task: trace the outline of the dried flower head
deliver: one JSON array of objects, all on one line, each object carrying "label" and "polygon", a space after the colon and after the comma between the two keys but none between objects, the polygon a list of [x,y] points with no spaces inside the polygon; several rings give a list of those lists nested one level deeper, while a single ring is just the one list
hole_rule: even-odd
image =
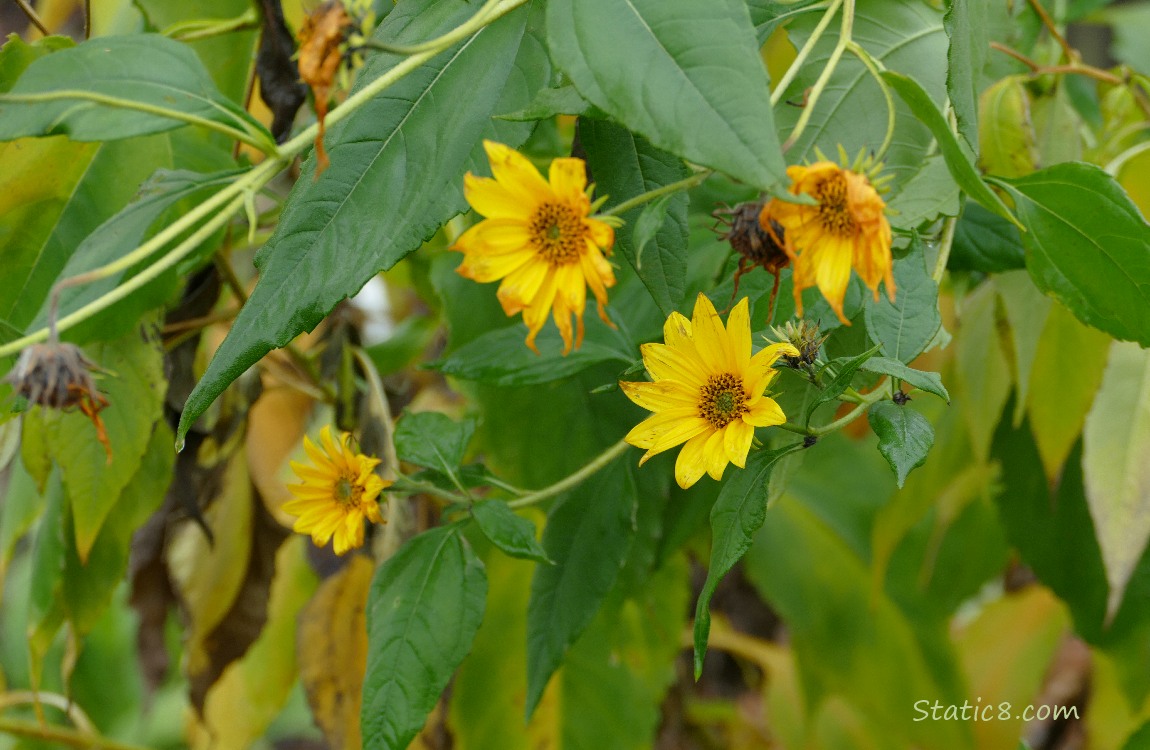
[{"label": "dried flower head", "polygon": [[76,345],[65,342],[50,342],[30,346],[23,350],[13,370],[3,379],[14,386],[17,394],[27,399],[29,403],[61,411],[77,408],[93,422],[97,432],[97,437],[106,450],[108,463],[112,461],[112,451],[100,413],[110,402],[98,391],[91,373],[96,366]]},{"label": "dried flower head", "polygon": [[784,326],[775,326],[771,328],[775,341],[788,343],[797,350],[798,356],[783,354],[780,358],[780,362],[793,369],[800,369],[814,364],[823,343],[828,338],[829,334],[822,334],[817,323],[813,323],[801,318],[797,323],[788,320]]},{"label": "dried flower head", "polygon": [[716,210],[712,215],[717,219],[727,224],[728,229],[722,236],[741,257],[734,276],[731,303],[737,296],[741,277],[754,268],[761,267],[774,276],[768,319],[773,317],[775,300],[780,280],[780,272],[791,262],[783,247],[784,229],[775,222],[769,222],[765,228],[760,218],[764,211],[765,205],[763,201],[752,201],[739,204],[734,207]]}]

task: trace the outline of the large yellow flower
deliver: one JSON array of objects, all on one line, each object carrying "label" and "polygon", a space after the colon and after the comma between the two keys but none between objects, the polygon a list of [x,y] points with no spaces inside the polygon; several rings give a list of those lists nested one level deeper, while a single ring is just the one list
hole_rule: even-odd
[{"label": "large yellow flower", "polygon": [[321,432],[322,450],[305,436],[304,447],[312,463],[304,464],[292,461],[291,466],[303,483],[287,485],[295,498],[283,504],[283,511],[298,516],[293,528],[296,532],[310,534],[316,545],[322,546],[334,537],[334,550],[339,556],[364,543],[364,519],[377,523],[383,522],[377,499],[381,491],[392,483],[377,476],[373,471],[381,460],[356,453],[349,447],[350,435],[342,432],[338,444],[332,438],[330,427],[325,426]]},{"label": "large yellow flower", "polygon": [[790,193],[797,195],[811,195],[818,203],[814,205],[804,205],[773,199],[765,208],[759,220],[769,232],[771,219],[784,229],[784,249],[793,261],[795,303],[798,314],[802,315],[802,291],[816,284],[841,321],[850,325],[843,313],[843,303],[852,265],[877,299],[880,280],[885,282],[888,296],[894,301],[895,285],[892,273],[891,228],[884,214],[885,204],[866,176],[827,161],[820,161],[811,166],[790,166],[786,171],[792,182]]},{"label": "large yellow flower", "polygon": [[572,313],[576,319],[575,348],[581,346],[587,285],[596,297],[600,317],[610,324],[605,312],[607,289],[615,284],[614,272],[604,256],[614,242],[614,229],[605,222],[592,217],[584,161],[576,158],[558,158],[552,161],[547,182],[524,156],[502,144],[484,141],[494,179],[465,174],[465,195],[471,207],[487,218],[463,233],[452,248],[466,254],[457,273],[479,282],[503,280],[496,294],[507,316],[521,312],[529,331],[526,344],[538,353],[534,341],[553,307],[553,317],[565,343],[564,355],[572,349]]},{"label": "large yellow flower", "polygon": [[639,465],[653,456],[685,442],[675,466],[676,482],[684,489],[693,485],[705,472],[718,481],[729,462],[743,469],[756,427],[776,425],[787,421],[778,403],[763,393],[777,374],[772,365],[782,354],[799,355],[791,344],[773,343],[752,356],[748,298],[743,298],[732,310],[725,328],[711,301],[701,293],[697,299],[691,320],[674,311],[664,325],[665,344],[651,343],[642,346],[643,361],[654,382],[620,382],[622,389],[632,401],[655,413],[633,428],[625,438],[628,443],[647,450]]}]

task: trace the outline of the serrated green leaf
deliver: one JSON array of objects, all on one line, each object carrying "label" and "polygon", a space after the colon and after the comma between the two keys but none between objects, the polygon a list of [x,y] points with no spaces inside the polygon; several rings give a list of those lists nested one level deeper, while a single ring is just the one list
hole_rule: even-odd
[{"label": "serrated green leaf", "polygon": [[979,83],[989,46],[987,22],[987,0],[947,0],[944,24],[949,40],[947,59],[947,92],[955,112],[959,133],[966,141],[968,146],[977,154],[979,146],[978,110]]},{"label": "serrated green leaf", "polygon": [[63,134],[76,141],[108,141],[170,130],[197,120],[214,122],[233,130],[236,136],[271,147],[274,142],[269,132],[241,108],[218,91],[200,60],[188,46],[159,34],[136,34],[121,36],[102,36],[33,61],[9,93],[0,95],[0,141],[23,137]]},{"label": "serrated green leaf", "polygon": [[160,342],[136,331],[114,342],[95,344],[87,349],[86,356],[109,373],[96,382],[110,404],[100,413],[111,447],[112,457],[109,462],[104,446],[97,440],[96,428],[83,413],[51,411],[42,407],[25,418],[43,420],[46,447],[58,465],[63,485],[71,503],[76,549],[81,561],[85,562],[105,520],[125,487],[137,472],[147,449],[155,424],[161,419],[165,384]]},{"label": "serrated green leaf", "polygon": [[481,335],[432,366],[447,375],[504,386],[533,385],[566,378],[599,363],[613,361],[629,364],[637,357],[637,353],[629,353],[619,344],[619,334],[608,329],[595,318],[587,319],[586,337],[581,347],[564,356],[562,352],[564,345],[558,331],[549,328],[541,331],[535,342],[541,354],[535,354],[524,345],[524,328],[517,326],[500,328]]},{"label": "serrated green leaf", "polygon": [[538,704],[551,677],[562,663],[569,648],[592,621],[619,574],[632,541],[637,499],[634,481],[629,468],[621,460],[615,462],[574,491],[550,512],[542,543],[547,555],[556,564],[538,566],[532,579],[527,619],[527,661],[528,669],[526,714],[529,718]]},{"label": "serrated green leaf", "polygon": [[898,486],[902,487],[910,471],[924,463],[928,453],[934,442],[934,430],[929,421],[916,411],[891,401],[881,401],[872,406],[868,413],[868,421],[879,439],[878,449],[895,473]]},{"label": "serrated green leaf", "polygon": [[882,75],[884,79],[910,107],[916,117],[928,127],[936,140],[953,177],[967,195],[998,215],[1014,223],[1018,221],[998,196],[983,181],[968,152],[963,150],[938,107],[919,83],[914,78],[890,71],[884,71]]},{"label": "serrated green leaf", "polygon": [[893,274],[897,288],[894,303],[884,294],[877,301],[871,296],[866,297],[864,312],[867,331],[872,341],[880,345],[884,355],[909,363],[922,352],[934,338],[941,325],[938,303],[938,287],[926,269],[923,244],[915,234],[908,255],[894,263]]},{"label": "serrated green leaf", "polygon": [[[761,189],[771,189],[783,178],[785,166],[776,136],[768,96],[768,83],[744,0],[714,0],[704,6],[692,0],[553,0],[547,4],[548,47],[554,60],[585,98],[631,130],[647,138],[655,146],[702,165],[712,167]],[[698,55],[700,48],[709,50],[705,57]]]},{"label": "serrated green leaf", "polygon": [[1122,603],[1129,582],[1150,538],[1150,462],[1145,460],[1150,451],[1150,353],[1135,344],[1114,342],[1101,387],[1086,419],[1082,460],[1085,492],[1109,583],[1107,618],[1112,618]]},{"label": "serrated green leaf", "polygon": [[[339,301],[355,293],[375,272],[388,269],[431,237],[443,222],[466,208],[460,176],[464,171],[487,172],[481,141],[486,137],[517,147],[531,131],[528,124],[491,121],[491,114],[521,107],[550,74],[544,50],[533,34],[524,34],[528,8],[508,14],[432,60],[331,128],[326,141],[332,165],[316,178],[314,157],[308,159],[289,197],[274,235],[256,257],[261,279],[188,400],[177,431],[178,441],[228,384],[270,350],[284,345],[302,331],[311,330]],[[414,0],[397,5],[375,33],[375,40],[392,44],[417,44],[452,29],[474,12],[468,4],[440,3],[428,8]],[[381,53],[368,61],[356,80],[370,82],[404,58]]]},{"label": "serrated green leaf", "polygon": [[[946,55],[947,40],[943,27],[941,10],[916,0],[858,0],[855,13],[852,37],[888,70],[912,71],[933,102],[945,101]],[[840,59],[800,138],[786,152],[790,164],[816,160],[815,148],[832,157],[841,145],[851,157],[862,151],[869,152],[885,139],[889,120],[880,87],[862,63],[849,54]],[[920,170],[931,145],[931,134],[907,105],[896,99],[896,127],[890,148],[884,160],[884,173],[894,175],[896,184],[903,183]],[[838,41],[837,34],[827,33],[820,38],[800,73],[786,91],[776,111],[780,134],[789,133],[807,110],[801,103],[824,69]],[[787,24],[787,34],[797,47],[805,43],[823,14],[803,13]]]},{"label": "serrated green leaf", "polygon": [[813,413],[820,406],[841,396],[846,389],[850,388],[855,375],[866,362],[879,352],[881,344],[876,344],[868,350],[854,357],[840,357],[828,363],[835,368],[835,375],[807,405],[805,419],[810,420]]},{"label": "serrated green leaf", "polygon": [[404,750],[424,725],[427,717],[455,670],[469,651],[484,614],[487,583],[482,562],[476,557],[455,526],[444,526],[427,531],[412,539],[376,570],[367,604],[368,654],[361,713],[363,746],[365,750]]},{"label": "serrated green leaf", "polygon": [[[686,286],[688,230],[687,219],[688,197],[687,192],[678,192],[666,198],[664,217],[648,214],[647,209],[632,209],[621,216],[627,223],[615,233],[620,251],[632,266],[665,316],[682,304]],[[587,153],[588,165],[600,194],[611,196],[607,205],[615,205],[638,195],[686,178],[691,173],[681,159],[654,146],[645,139],[613,123],[583,119],[579,126],[580,141]],[[642,241],[645,233],[654,245],[643,254]],[[640,232],[644,217],[649,218]]]},{"label": "serrated green leaf", "polygon": [[483,534],[504,553],[510,556],[545,563],[551,563],[546,552],[535,538],[535,525],[528,520],[516,514],[505,502],[497,500],[476,502],[472,507],[471,512]]},{"label": "serrated green leaf", "polygon": [[397,421],[394,441],[397,454],[401,460],[441,471],[451,475],[459,468],[476,426],[474,420],[455,421],[440,412],[425,412],[407,413]]},{"label": "serrated green leaf", "polygon": [[994,273],[1025,268],[1025,254],[1020,233],[1014,225],[973,202],[967,202],[957,225],[948,262],[948,269],[979,271],[985,273]]},{"label": "serrated green leaf", "polygon": [[745,468],[730,476],[724,483],[710,515],[712,534],[712,551],[707,576],[697,601],[694,631],[694,671],[696,680],[700,677],[710,631],[711,618],[709,608],[710,601],[720,581],[743,556],[751,544],[753,536],[763,524],[766,514],[770,475],[777,461],[794,450],[798,445],[791,445],[772,451],[756,451],[748,457]]},{"label": "serrated green leaf", "polygon": [[862,364],[862,369],[867,371],[886,375],[901,380],[918,389],[938,396],[949,403],[951,397],[942,382],[940,374],[935,372],[925,372],[911,368],[899,360],[882,357],[872,357]]},{"label": "serrated green leaf", "polygon": [[593,108],[579,93],[573,85],[568,84],[555,88],[541,88],[525,108],[506,114],[496,115],[497,119],[513,121],[534,121],[548,119],[560,114],[581,116],[586,114]]},{"label": "serrated green leaf", "polygon": [[1079,319],[1122,340],[1133,340],[1150,347],[1150,228],[1121,186],[1101,168],[1082,163],[1059,164],[1018,180],[1001,182],[1015,200],[1016,209],[1027,231],[1023,236],[1027,267],[1037,286],[1066,305]]}]

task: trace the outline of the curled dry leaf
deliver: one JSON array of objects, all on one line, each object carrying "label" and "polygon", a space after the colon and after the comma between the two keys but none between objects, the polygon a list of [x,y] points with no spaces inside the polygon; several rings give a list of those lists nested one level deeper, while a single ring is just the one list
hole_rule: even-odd
[{"label": "curled dry leaf", "polygon": [[330,96],[334,81],[343,57],[342,47],[347,29],[351,27],[352,20],[338,0],[329,0],[318,7],[306,20],[299,33],[300,43],[298,61],[300,77],[312,90],[319,129],[315,144],[317,163],[315,174],[316,179],[328,165],[329,161],[323,146],[325,131],[324,125]]}]

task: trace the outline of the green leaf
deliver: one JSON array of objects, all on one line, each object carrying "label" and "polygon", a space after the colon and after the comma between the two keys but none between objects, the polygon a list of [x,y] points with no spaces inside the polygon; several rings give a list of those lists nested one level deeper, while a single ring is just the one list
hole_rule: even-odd
[{"label": "green leaf", "polygon": [[979,162],[984,171],[1006,177],[1019,177],[1030,173],[1039,167],[1039,156],[1031,119],[1030,98],[1027,87],[1030,76],[1017,75],[998,80],[981,94],[979,119],[981,151]]},{"label": "green leaf", "polygon": [[797,446],[792,445],[772,451],[756,451],[748,457],[745,468],[726,479],[711,511],[712,543],[711,555],[707,576],[697,601],[694,631],[694,671],[696,680],[700,677],[710,631],[711,617],[708,605],[720,581],[743,556],[751,545],[752,538],[762,525],[766,516],[769,480],[772,469],[777,461],[794,450]]},{"label": "green leaf", "polygon": [[1037,289],[1026,272],[1021,269],[996,275],[993,282],[1010,328],[1016,385],[1014,421],[1015,426],[1020,425],[1026,410],[1031,377],[1040,342],[1053,301]]},{"label": "green leaf", "polygon": [[1102,385],[1086,420],[1082,461],[1085,492],[1109,584],[1107,619],[1112,618],[1121,604],[1129,581],[1150,540],[1150,463],[1145,459],[1150,453],[1150,352],[1134,344],[1117,342],[1112,345]]},{"label": "green leaf", "polygon": [[44,509],[31,550],[31,584],[28,589],[28,604],[27,633],[33,685],[38,685],[42,662],[60,627],[65,623],[66,611],[60,594],[64,583],[67,551],[66,530],[66,499],[57,471],[50,476],[43,498]]},{"label": "green leaf", "polygon": [[8,34],[7,39],[0,51],[0,93],[8,93],[27,67],[37,59],[53,52],[74,46],[75,42],[69,37],[55,35],[41,38],[30,44],[26,42],[15,32]]},{"label": "green leaf", "polygon": [[599,363],[613,361],[631,364],[637,356],[620,343],[620,334],[609,329],[595,317],[587,318],[586,337],[581,347],[564,356],[562,352],[564,344],[557,330],[549,328],[542,330],[535,341],[540,354],[536,354],[524,345],[525,329],[519,326],[504,327],[483,334],[431,366],[447,375],[503,386],[532,385],[563,379]]},{"label": "green leaf", "polygon": [[551,563],[546,552],[535,538],[535,525],[528,520],[516,514],[505,502],[498,500],[476,502],[471,509],[472,514],[484,535],[504,553],[513,557],[531,560],[542,563]]},{"label": "green leaf", "polygon": [[[40,491],[31,475],[24,467],[22,461],[15,460],[8,466],[8,477],[6,482],[0,482],[0,490],[3,494],[4,502],[0,504],[0,580],[5,580],[9,564],[18,543],[31,528],[43,510],[43,505],[40,500]],[[0,427],[0,432],[17,429],[20,423],[15,420]]]},{"label": "green leaf", "polygon": [[586,114],[593,108],[579,93],[573,85],[568,84],[555,88],[541,88],[526,107],[517,111],[496,116],[497,119],[513,121],[533,121],[549,119],[560,114],[581,116]]},{"label": "green leaf", "polygon": [[401,460],[441,471],[451,475],[459,468],[476,426],[473,420],[455,421],[440,412],[429,412],[407,413],[397,422],[394,439],[397,455]]},{"label": "green leaf", "polygon": [[986,273],[998,273],[1009,270],[1026,268],[1025,253],[1020,233],[1014,225],[973,202],[967,202],[957,225],[947,268],[954,270],[971,270]]},{"label": "green leaf", "polygon": [[764,190],[774,187],[784,176],[785,164],[775,135],[767,80],[744,0],[715,0],[705,5],[689,0],[553,0],[547,4],[548,45],[553,59],[587,100],[659,148],[722,172]]},{"label": "green leaf", "polygon": [[864,312],[867,331],[872,341],[881,345],[883,354],[904,362],[910,362],[923,352],[934,338],[941,325],[938,301],[938,288],[926,268],[923,244],[915,234],[908,255],[895,263],[893,271],[896,287],[894,303],[884,294],[876,301],[870,295],[866,298]]},{"label": "green leaf", "polygon": [[884,79],[908,105],[916,117],[928,127],[935,138],[953,177],[967,195],[1001,217],[1017,224],[1017,220],[1003,202],[983,181],[968,152],[963,150],[938,107],[918,82],[913,78],[890,71],[884,71],[882,75]]},{"label": "green leaf", "polygon": [[999,339],[996,315],[996,297],[992,284],[983,284],[964,301],[961,321],[962,331],[956,346],[956,396],[963,416],[966,420],[976,461],[985,461],[989,453],[992,439],[1011,391],[1010,367]]},{"label": "green leaf", "polygon": [[161,419],[165,384],[161,349],[158,341],[134,331],[116,342],[95,344],[87,349],[86,356],[109,373],[97,381],[98,388],[105,394],[110,405],[100,413],[111,446],[112,456],[110,462],[103,445],[97,440],[95,425],[82,413],[41,410],[29,413],[26,419],[38,419],[44,424],[46,447],[59,466],[63,485],[71,503],[76,549],[81,562],[86,562],[102,526],[128,483],[137,472],[148,447],[155,424]]},{"label": "green leaf", "polygon": [[188,46],[158,34],[136,34],[121,36],[102,36],[33,61],[8,94],[0,95],[0,141],[23,137],[63,134],[76,141],[108,141],[161,132],[197,122],[211,122],[227,128],[235,136],[270,148],[274,144],[269,132],[241,108],[218,91],[200,60]]},{"label": "green leaf", "polygon": [[936,154],[924,159],[922,168],[911,176],[888,203],[888,210],[895,226],[907,229],[914,229],[933,222],[940,216],[958,216],[960,209],[960,192],[943,159]]},{"label": "green leaf", "polygon": [[873,357],[864,362],[861,369],[899,379],[918,389],[938,396],[949,403],[950,396],[942,381],[939,373],[922,371],[911,368],[899,360],[882,357]]},{"label": "green leaf", "polygon": [[621,460],[615,462],[574,491],[550,512],[542,543],[547,555],[556,564],[538,566],[532,580],[527,620],[527,659],[528,671],[526,713],[528,717],[534,712],[552,675],[560,667],[569,648],[591,622],[618,577],[633,538],[637,496],[630,469]]},{"label": "green leaf", "polygon": [[868,421],[879,439],[878,449],[895,473],[898,486],[902,487],[910,471],[924,463],[928,453],[934,442],[934,430],[929,421],[916,411],[890,401],[882,401],[873,405],[868,413]]},{"label": "green leaf", "polygon": [[[852,38],[887,69],[911,71],[934,102],[943,102],[946,95],[946,39],[940,10],[918,0],[859,0],[856,5]],[[840,144],[852,157],[861,151],[871,152],[885,137],[889,119],[880,87],[861,62],[848,53],[838,62],[801,136],[787,152],[788,162],[816,161],[815,148],[828,155],[836,154]],[[896,184],[903,183],[920,170],[931,147],[931,133],[904,103],[896,99],[896,126],[891,146],[884,160],[884,173],[894,175]],[[818,41],[802,70],[783,95],[776,112],[780,133],[790,133],[807,110],[801,103],[824,69],[838,41],[838,34],[826,33]],[[823,14],[808,11],[787,24],[788,37],[798,46],[804,45]]]},{"label": "green leaf", "polygon": [[813,4],[819,0],[746,0],[751,20],[755,27],[760,44],[764,43],[777,26],[787,20],[788,17],[802,13],[805,8]]},{"label": "green leaf", "polygon": [[[275,233],[255,258],[261,273],[257,286],[187,402],[177,433],[178,441],[228,384],[273,348],[283,346],[302,331],[313,329],[338,302],[354,293],[376,272],[388,269],[427,240],[448,219],[466,208],[460,176],[466,170],[487,172],[481,141],[485,136],[517,147],[531,131],[527,124],[490,121],[492,113],[521,107],[549,75],[545,54],[534,35],[524,33],[528,10],[520,9],[501,18],[407,76],[330,129],[327,142],[332,165],[316,178],[314,157],[309,158],[288,199]],[[446,32],[474,13],[471,5],[441,2],[426,9],[424,2],[409,0],[390,12],[373,38],[391,44],[414,44]],[[370,59],[356,80],[372,81],[404,58],[382,53]]]},{"label": "green leaf", "polygon": [[1018,180],[1001,182],[1015,200],[1016,209],[1027,231],[1023,236],[1027,268],[1038,287],[1066,305],[1079,319],[1122,340],[1133,340],[1150,347],[1150,228],[1120,185],[1101,168],[1082,163],[1066,163],[1050,167]]},{"label": "green leaf", "polygon": [[878,352],[880,345],[876,345],[869,350],[852,358],[840,357],[828,363],[828,367],[833,366],[836,374],[810,402],[807,407],[805,417],[807,421],[819,405],[836,399],[849,388],[856,373],[872,357]]},{"label": "green leaf", "polygon": [[483,618],[487,585],[484,567],[454,525],[430,529],[409,541],[376,570],[367,603],[368,653],[361,716],[364,750],[404,750],[424,725],[427,716],[468,651]]},{"label": "green leaf", "polygon": [[973,151],[977,152],[979,145],[978,104],[980,78],[989,47],[989,38],[987,24],[987,10],[988,0],[948,0],[944,23],[949,40],[947,59],[947,93],[955,112],[959,133]]},{"label": "green leaf", "polygon": [[[582,119],[579,125],[580,142],[587,153],[588,165],[600,195],[610,195],[607,205],[612,206],[646,192],[674,183],[689,176],[690,171],[678,157],[657,148],[644,138],[610,122]],[[683,302],[686,285],[688,232],[687,219],[688,195],[684,190],[667,197],[665,216],[652,216],[654,228],[651,251],[643,252],[644,229],[640,226],[649,215],[645,209],[635,208],[621,215],[627,223],[615,233],[619,249],[632,266],[665,316]]]}]

